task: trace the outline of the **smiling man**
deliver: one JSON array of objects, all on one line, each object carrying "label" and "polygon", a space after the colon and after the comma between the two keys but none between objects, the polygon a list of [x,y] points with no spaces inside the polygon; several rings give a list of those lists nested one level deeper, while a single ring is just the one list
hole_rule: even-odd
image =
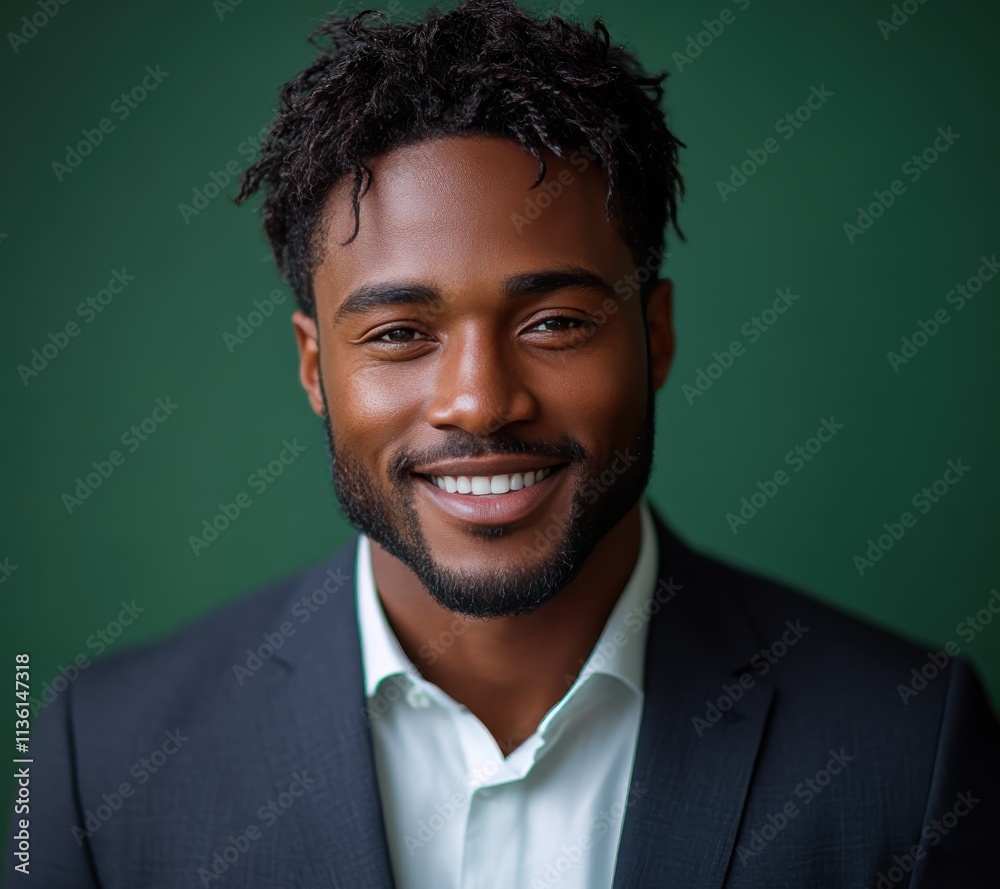
[{"label": "smiling man", "polygon": [[666,382],[674,350],[671,283],[660,274],[667,226],[677,220],[679,142],[664,117],[662,85],[602,29],[533,18],[505,0],[475,0],[417,23],[389,24],[370,16],[324,24],[319,59],[285,87],[275,122],[239,198],[263,192],[263,219],[281,271],[294,290],[301,384],[325,427],[336,497],[359,534],[328,561],[245,598],[157,645],[92,666],[45,712],[36,731],[30,820],[14,824],[12,860],[30,843],[32,879],[44,887],[331,886],[411,889],[709,887],[995,887],[998,870],[987,841],[1000,831],[999,731],[978,679],[962,660],[913,646],[797,593],[695,553],[676,537],[644,494],[653,464],[655,394]]},{"label": "smiling man", "polygon": [[[619,284],[636,269],[633,253],[604,214],[606,185],[595,164],[576,174],[528,237],[511,225],[538,175],[538,163],[511,140],[488,135],[466,134],[433,138],[389,151],[372,162],[372,184],[364,199],[364,224],[345,247],[354,227],[347,185],[334,188],[328,206],[321,259],[314,276],[315,312],[294,315],[301,356],[301,376],[314,410],[326,418],[336,491],[346,516],[371,539],[371,561],[383,608],[409,656],[447,631],[461,614],[463,635],[422,672],[477,715],[508,754],[526,738],[567,690],[566,675],[574,674],[593,647],[636,562],[640,539],[640,497],[648,479],[653,453],[652,394],[666,379],[672,348],[669,284],[661,281],[642,298]],[[545,160],[554,179],[573,167],[552,155]]]}]

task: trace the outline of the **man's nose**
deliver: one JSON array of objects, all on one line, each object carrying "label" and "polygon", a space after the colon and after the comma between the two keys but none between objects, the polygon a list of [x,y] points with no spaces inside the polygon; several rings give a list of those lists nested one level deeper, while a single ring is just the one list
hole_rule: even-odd
[{"label": "man's nose", "polygon": [[510,423],[534,419],[538,411],[538,404],[525,377],[525,369],[511,345],[497,341],[496,337],[483,334],[467,334],[454,339],[446,345],[438,365],[434,391],[427,413],[427,421],[436,428],[452,426],[479,436],[488,436]]}]

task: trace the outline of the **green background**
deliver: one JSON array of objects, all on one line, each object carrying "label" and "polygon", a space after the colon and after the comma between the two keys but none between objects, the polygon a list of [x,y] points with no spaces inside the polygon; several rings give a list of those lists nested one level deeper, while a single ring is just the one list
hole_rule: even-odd
[{"label": "green background", "polygon": [[[792,583],[817,597],[931,647],[955,640],[1000,701],[1000,617],[966,642],[956,627],[985,606],[1000,582],[996,563],[998,279],[957,313],[945,297],[1000,247],[997,213],[996,4],[929,0],[885,41],[876,20],[892,15],[891,3],[754,0],[746,4],[566,0],[564,8],[585,19],[597,15],[652,68],[669,70],[667,103],[681,139],[688,194],[680,216],[689,242],[672,241],[667,273],[676,281],[677,361],[657,406],[658,449],[651,496],[683,537],[712,553]],[[87,638],[116,618],[125,599],[146,610],[112,647],[149,640],[270,579],[326,556],[350,535],[333,497],[321,427],[298,386],[289,299],[243,343],[229,349],[222,336],[280,286],[254,211],[232,205],[233,183],[186,222],[178,208],[228,164],[247,165],[239,146],[269,121],[279,86],[312,58],[305,37],[328,9],[322,2],[248,0],[226,8],[209,0],[139,3],[68,3],[15,53],[7,37],[0,46],[4,112],[0,262],[6,287],[0,338],[4,447],[0,556],[17,569],[1,583],[4,653],[31,652],[35,689],[78,654],[94,655]],[[195,557],[187,540],[294,437],[307,449],[211,546]],[[725,518],[831,415],[845,428],[735,535]],[[972,469],[862,577],[852,560],[958,458]],[[775,134],[775,122],[804,103],[814,85],[834,95],[726,201],[715,184]],[[886,355],[943,306],[952,320],[896,373]],[[850,244],[842,226],[899,177],[907,189],[863,235]],[[61,497],[115,448],[126,461],[70,515]],[[51,165],[105,116],[116,125],[91,154],[59,181]],[[17,368],[71,320],[82,332],[25,386]],[[122,266],[135,279],[88,325],[76,312]],[[179,407],[133,454],[119,440],[167,396]],[[932,143],[940,126],[961,136],[914,184],[901,166]],[[778,287],[800,298],[752,345],[740,327],[772,304]],[[747,349],[700,397],[685,397],[685,389],[735,339]],[[147,64],[169,75],[122,121],[111,103],[142,80]],[[734,18],[690,64],[675,56],[725,7]],[[21,0],[4,7],[3,31],[18,31],[39,5]],[[396,4],[389,17],[404,18],[421,6]]]}]

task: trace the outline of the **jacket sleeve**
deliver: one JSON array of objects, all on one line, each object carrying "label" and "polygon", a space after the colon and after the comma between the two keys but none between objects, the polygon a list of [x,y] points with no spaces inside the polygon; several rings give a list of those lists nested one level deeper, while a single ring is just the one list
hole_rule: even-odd
[{"label": "jacket sleeve", "polygon": [[[47,889],[99,889],[79,803],[70,698],[71,686],[39,713],[32,727],[29,752],[26,756],[34,761],[25,765],[29,769],[27,807],[15,799],[4,866],[6,876],[4,885],[13,889],[20,887],[37,887]],[[25,868],[22,857],[16,856],[23,848],[26,831],[29,857]],[[25,764],[15,764],[15,769],[22,768]]]},{"label": "jacket sleeve", "polygon": [[958,658],[951,664],[949,689],[945,703],[936,756],[921,833],[912,851],[915,862],[910,889],[994,889],[1000,885],[1000,727],[982,686],[972,667]]}]

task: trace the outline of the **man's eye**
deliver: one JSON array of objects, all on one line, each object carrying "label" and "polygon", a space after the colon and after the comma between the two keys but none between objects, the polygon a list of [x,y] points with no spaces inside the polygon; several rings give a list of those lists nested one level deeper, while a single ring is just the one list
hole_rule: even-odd
[{"label": "man's eye", "polygon": [[545,333],[574,333],[581,337],[586,337],[593,333],[597,326],[594,322],[584,318],[571,318],[565,315],[554,318],[546,318],[529,328],[529,332],[538,331]]},{"label": "man's eye", "polygon": [[425,335],[412,328],[404,327],[398,327],[383,332],[372,338],[369,342],[382,343],[406,343],[415,341],[418,337],[426,339]]},{"label": "man's eye", "polygon": [[544,332],[559,332],[576,330],[591,331],[595,326],[592,321],[564,316],[545,318],[529,330],[541,330]]}]

